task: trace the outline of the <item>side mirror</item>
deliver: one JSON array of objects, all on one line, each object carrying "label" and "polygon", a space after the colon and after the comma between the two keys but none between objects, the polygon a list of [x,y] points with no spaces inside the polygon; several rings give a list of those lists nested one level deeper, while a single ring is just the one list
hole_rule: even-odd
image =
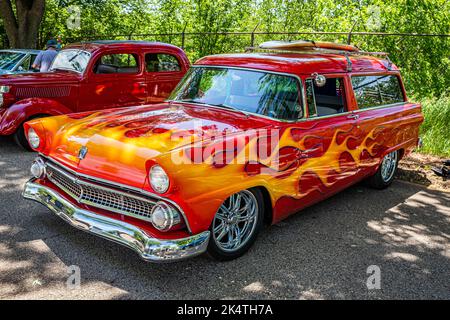
[{"label": "side mirror", "polygon": [[326,77],[317,73],[312,74],[312,75],[314,82],[317,87],[321,87],[325,86],[326,82]]}]

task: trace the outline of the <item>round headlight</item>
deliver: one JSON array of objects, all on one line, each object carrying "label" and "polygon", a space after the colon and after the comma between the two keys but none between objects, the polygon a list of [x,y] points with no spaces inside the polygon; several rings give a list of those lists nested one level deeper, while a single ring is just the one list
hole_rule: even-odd
[{"label": "round headlight", "polygon": [[151,222],[155,228],[161,231],[167,231],[177,224],[181,222],[180,216],[177,210],[166,203],[162,202],[158,202],[152,210],[151,215]]},{"label": "round headlight", "polygon": [[169,187],[169,178],[163,168],[158,165],[154,165],[150,170],[149,177],[150,183],[153,189],[159,193],[163,193],[167,191]]},{"label": "round headlight", "polygon": [[28,139],[29,143],[32,148],[37,149],[40,145],[40,139],[39,137],[33,128],[30,128],[28,131]]},{"label": "round headlight", "polygon": [[30,169],[32,175],[36,178],[44,178],[46,174],[46,166],[44,162],[41,158],[37,158],[33,163]]}]

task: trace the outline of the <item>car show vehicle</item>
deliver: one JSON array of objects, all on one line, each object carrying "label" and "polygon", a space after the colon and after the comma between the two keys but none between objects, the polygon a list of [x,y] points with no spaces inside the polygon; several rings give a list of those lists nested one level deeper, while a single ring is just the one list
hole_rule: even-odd
[{"label": "car show vehicle", "polygon": [[33,178],[26,183],[23,193],[24,198],[39,202],[73,226],[129,247],[147,261],[175,261],[207,252],[217,260],[231,260],[243,255],[254,243],[264,224],[273,224],[362,180],[379,190],[392,184],[399,160],[410,152],[418,145],[418,130],[423,118],[420,105],[408,101],[399,69],[382,53],[364,52],[351,45],[304,42],[266,43],[245,53],[215,55],[202,58],[193,65],[166,102],[152,106],[79,113],[30,121],[25,124],[25,131],[31,147],[40,154],[31,166]]},{"label": "car show vehicle", "polygon": [[14,135],[16,142],[24,148],[30,149],[23,130],[23,123],[31,119],[87,111],[156,103],[164,101],[168,96],[189,68],[190,63],[183,50],[175,46],[163,43],[139,41],[94,41],[69,45],[59,52],[52,65],[50,72],[10,75],[0,76],[0,135]]},{"label": "car show vehicle", "polygon": [[41,50],[25,49],[10,49],[8,50],[0,50],[0,75],[5,74],[14,74],[21,73],[34,72],[32,65],[40,51]]}]

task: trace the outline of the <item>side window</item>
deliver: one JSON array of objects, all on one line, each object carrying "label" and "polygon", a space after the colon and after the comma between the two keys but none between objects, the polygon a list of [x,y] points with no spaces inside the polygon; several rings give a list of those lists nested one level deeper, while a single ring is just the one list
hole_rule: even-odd
[{"label": "side window", "polygon": [[359,109],[363,109],[396,103],[405,101],[398,77],[390,75],[385,75],[383,76],[358,76],[352,77],[352,84]]},{"label": "side window", "polygon": [[314,87],[313,80],[311,79],[307,79],[306,82],[306,98],[308,107],[308,111],[309,117],[316,117],[317,115],[316,105],[314,93]]},{"label": "side window", "polygon": [[324,86],[319,87],[310,79],[306,79],[306,97],[308,105],[309,117],[322,116],[327,116],[342,113],[347,111],[345,96],[344,78],[328,78]]},{"label": "side window", "polygon": [[139,71],[138,56],[133,54],[109,54],[101,57],[97,62],[94,67],[94,73],[99,74],[111,74],[118,73],[127,74],[138,73]]},{"label": "side window", "polygon": [[404,100],[403,92],[400,84],[398,77],[394,76],[386,76],[378,78],[378,82],[381,94],[383,104],[391,104],[405,101]]},{"label": "side window", "polygon": [[175,72],[182,71],[178,60],[175,56],[168,54],[163,54],[149,53],[145,55],[146,69],[147,72]]}]

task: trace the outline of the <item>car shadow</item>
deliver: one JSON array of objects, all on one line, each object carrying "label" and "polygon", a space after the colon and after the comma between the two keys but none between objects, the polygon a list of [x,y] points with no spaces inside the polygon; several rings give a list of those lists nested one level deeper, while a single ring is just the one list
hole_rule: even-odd
[{"label": "car shadow", "polygon": [[[241,258],[228,262],[217,262],[205,255],[193,259],[171,264],[153,264],[142,261],[129,249],[72,228],[41,205],[21,199],[20,190],[29,173],[25,162],[33,158],[32,154],[23,155],[15,146],[0,141],[0,213],[0,270],[0,297],[31,296],[36,292],[42,292],[38,296],[48,298],[58,293],[58,298],[88,298],[94,296],[104,298],[107,290],[117,290],[108,298],[121,299],[379,299],[417,299],[450,298],[448,275],[450,271],[450,194],[426,189],[420,186],[396,181],[388,190],[376,191],[361,185],[354,186],[279,223],[264,230],[251,250]],[[81,293],[69,293],[65,286],[67,278],[67,266],[77,265],[81,271]],[[381,289],[367,289],[368,267],[375,265],[381,269]],[[98,291],[87,296],[85,288]]]}]

